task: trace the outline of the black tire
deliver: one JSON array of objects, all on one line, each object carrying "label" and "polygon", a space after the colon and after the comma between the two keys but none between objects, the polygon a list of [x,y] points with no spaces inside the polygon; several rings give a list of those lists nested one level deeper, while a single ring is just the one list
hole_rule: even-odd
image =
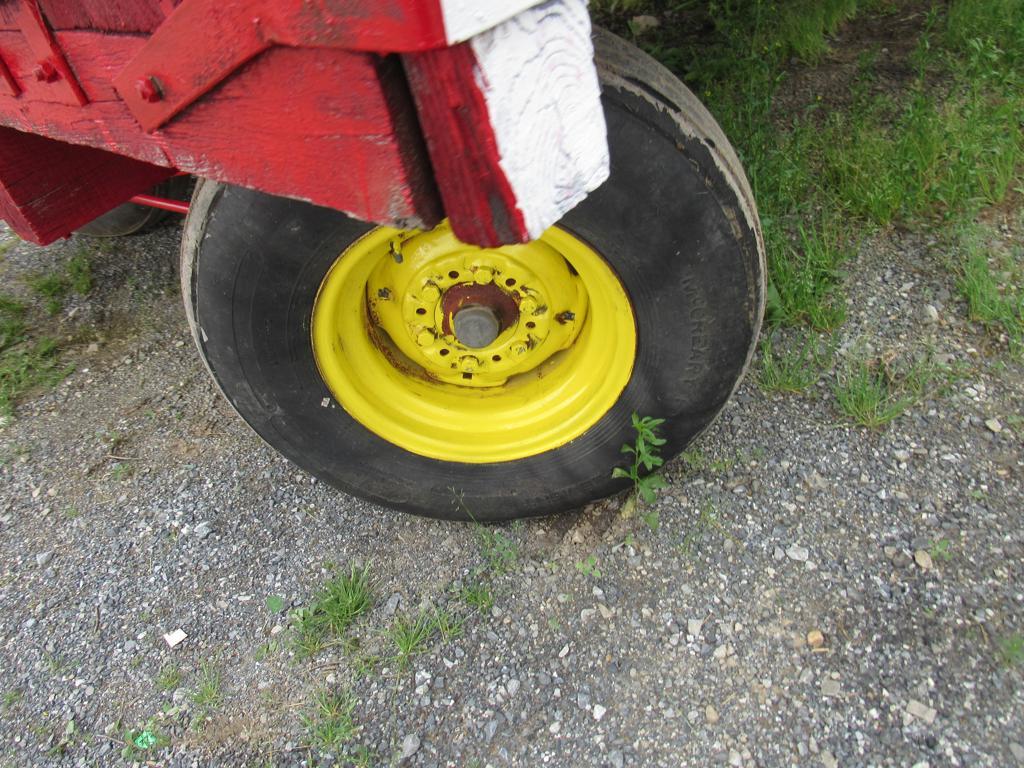
[{"label": "black tire", "polygon": [[[161,225],[172,213],[164,210],[132,203],[126,203],[111,210],[76,230],[77,234],[98,238],[109,238],[143,234]],[[155,196],[177,200],[187,200],[192,191],[193,179],[187,176],[175,176],[153,187],[149,193]]]},{"label": "black tire", "polygon": [[183,291],[196,342],[215,380],[240,415],[272,446],[318,478],[365,499],[421,515],[457,519],[500,520],[566,511],[625,488],[625,481],[611,479],[612,468],[625,463],[619,446],[633,441],[630,417],[633,412],[663,418],[664,457],[678,454],[713,421],[737,385],[753,353],[764,305],[764,257],[754,201],[738,160],[711,115],[679,81],[647,55],[610,34],[598,32],[594,39],[611,147],[611,178],[559,223],[600,253],[616,271],[633,303],[637,326],[637,354],[631,379],[614,406],[584,435],[552,451],[514,461],[486,464],[452,463],[412,454],[369,431],[339,408],[321,407],[330,395],[318,372],[310,344],[310,313],[320,282],[339,254],[372,226],[327,209],[234,187],[202,182],[197,190],[187,222],[182,254]]}]

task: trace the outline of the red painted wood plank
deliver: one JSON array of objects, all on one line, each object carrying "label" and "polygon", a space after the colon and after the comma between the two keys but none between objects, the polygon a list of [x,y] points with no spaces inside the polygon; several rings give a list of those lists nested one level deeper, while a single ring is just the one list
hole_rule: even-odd
[{"label": "red painted wood plank", "polygon": [[41,244],[46,244],[69,234],[79,227],[173,174],[170,170],[92,148],[76,146],[0,126],[0,217],[6,220],[19,236]]},{"label": "red painted wood plank", "polygon": [[426,151],[419,138],[414,109],[396,61],[366,54],[323,49],[274,49],[244,67],[234,77],[175,119],[166,130],[147,135],[110,87],[110,79],[146,41],[144,37],[76,31],[56,35],[90,102],[83,108],[39,101],[39,84],[29,77],[33,57],[20,33],[0,32],[0,51],[26,90],[19,98],[0,94],[0,123],[72,143],[88,145],[227,182],[254,187],[275,194],[301,198],[381,223],[434,223],[441,215],[440,199],[434,187]]},{"label": "red painted wood plank", "polygon": [[129,32],[153,32],[165,18],[165,13],[159,0],[39,0],[42,10],[53,30],[86,29],[124,33]]},{"label": "red painted wood plank", "polygon": [[500,165],[500,156],[483,96],[474,78],[475,56],[469,44],[464,43],[449,48],[402,56],[433,165],[439,190],[455,234],[464,241],[490,247],[529,240],[529,236],[510,185]]},{"label": "red painted wood plank", "polygon": [[184,0],[115,79],[117,90],[146,130],[155,130],[226,79],[234,70],[273,46],[342,48],[347,50],[382,51],[420,50],[445,44],[444,26],[437,0],[338,0],[316,3],[299,0]]}]

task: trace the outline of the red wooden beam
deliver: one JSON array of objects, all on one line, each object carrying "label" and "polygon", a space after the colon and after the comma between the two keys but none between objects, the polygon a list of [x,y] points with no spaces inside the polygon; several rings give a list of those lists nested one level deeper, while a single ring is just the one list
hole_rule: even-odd
[{"label": "red wooden beam", "polygon": [[463,43],[454,47],[405,56],[404,62],[446,210],[459,213],[452,217],[452,227],[457,237],[466,242],[489,246],[526,240],[524,221],[509,182],[500,166],[500,156],[484,97],[474,78],[477,60],[469,44]]},{"label": "red wooden beam", "polygon": [[172,170],[96,149],[72,145],[0,126],[0,216],[23,238],[45,244],[64,236],[140,192],[173,175]]}]

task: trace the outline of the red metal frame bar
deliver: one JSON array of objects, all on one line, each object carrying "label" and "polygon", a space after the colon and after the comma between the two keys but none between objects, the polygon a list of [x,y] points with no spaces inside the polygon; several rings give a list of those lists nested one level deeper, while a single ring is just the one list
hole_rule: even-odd
[{"label": "red metal frame bar", "polygon": [[188,214],[191,205],[187,202],[159,197],[146,194],[140,194],[132,197],[129,202],[136,204],[168,211],[181,214]]}]

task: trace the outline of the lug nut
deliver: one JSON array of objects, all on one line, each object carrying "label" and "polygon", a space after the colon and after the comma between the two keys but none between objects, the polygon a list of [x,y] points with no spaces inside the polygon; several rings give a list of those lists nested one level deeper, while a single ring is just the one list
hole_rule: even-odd
[{"label": "lug nut", "polygon": [[485,267],[481,267],[475,270],[474,275],[475,282],[478,284],[483,285],[490,283],[493,279],[493,271]]},{"label": "lug nut", "polygon": [[521,314],[530,315],[536,311],[537,307],[536,301],[531,298],[527,297],[520,300],[519,309]]},{"label": "lug nut", "polygon": [[422,347],[429,346],[435,342],[436,338],[434,334],[428,330],[421,330],[417,336],[417,343]]},{"label": "lug nut", "polygon": [[429,302],[436,301],[440,296],[440,290],[434,283],[429,283],[424,286],[420,293],[422,300]]},{"label": "lug nut", "polygon": [[470,373],[475,371],[478,369],[480,362],[477,357],[470,355],[465,355],[460,358],[460,368],[463,372]]}]

